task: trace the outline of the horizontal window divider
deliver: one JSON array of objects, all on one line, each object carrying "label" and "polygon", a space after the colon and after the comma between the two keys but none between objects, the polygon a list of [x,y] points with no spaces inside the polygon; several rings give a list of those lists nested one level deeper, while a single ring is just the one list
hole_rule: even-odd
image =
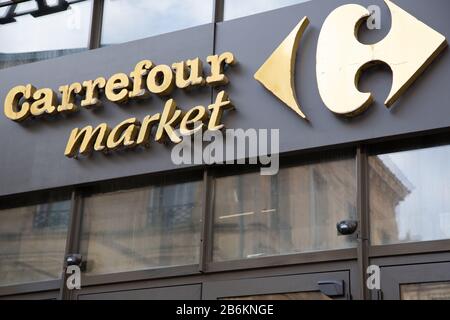
[{"label": "horizontal window divider", "polygon": [[31,293],[35,293],[49,291],[55,291],[55,298],[58,297],[58,293],[60,289],[61,283],[61,279],[57,280],[52,280],[35,282],[23,284],[17,284],[4,286],[0,286],[0,300],[2,296],[9,296],[11,297],[15,295]]},{"label": "horizontal window divider", "polygon": [[160,279],[194,275],[200,274],[199,265],[195,264],[196,265],[191,265],[167,267],[158,268],[124,272],[94,275],[88,275],[82,274],[81,288],[89,286],[105,285],[123,282],[140,281]]},{"label": "horizontal window divider", "polygon": [[235,260],[215,262],[208,263],[206,273],[229,271],[249,269],[277,267],[293,265],[308,264],[324,262],[330,262],[346,260],[357,260],[357,248],[348,248],[346,249],[341,249],[322,251],[300,253],[292,254],[263,257],[252,259]]},{"label": "horizontal window divider", "polygon": [[407,255],[414,254],[419,254],[441,252],[450,252],[450,240],[438,240],[428,241],[414,242],[394,244],[381,245],[373,246],[369,246],[369,257],[371,258],[391,256]]}]

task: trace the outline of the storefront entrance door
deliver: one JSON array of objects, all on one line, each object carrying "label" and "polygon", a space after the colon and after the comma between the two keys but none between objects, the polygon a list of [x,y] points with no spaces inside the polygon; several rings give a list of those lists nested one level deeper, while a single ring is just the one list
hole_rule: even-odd
[{"label": "storefront entrance door", "polygon": [[385,267],[381,268],[381,286],[382,298],[388,300],[450,300],[450,261],[443,263],[436,263],[398,266]]},{"label": "storefront entrance door", "polygon": [[337,272],[330,272],[281,276],[250,278],[224,281],[206,282],[203,284],[202,299],[223,300],[243,299],[248,300],[315,300],[348,299],[350,296],[349,279],[349,271],[339,271]]}]

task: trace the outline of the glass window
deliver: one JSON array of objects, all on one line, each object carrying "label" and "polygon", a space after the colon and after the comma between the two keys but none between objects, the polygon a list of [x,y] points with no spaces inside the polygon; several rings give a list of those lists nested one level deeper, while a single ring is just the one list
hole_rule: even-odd
[{"label": "glass window", "polygon": [[68,1],[47,1],[47,7],[39,8],[35,0],[0,8],[0,69],[16,65],[52,58],[88,49],[92,11],[92,0],[86,0],[72,4]]},{"label": "glass window", "polygon": [[199,262],[200,225],[202,205],[202,185],[200,181],[177,184],[153,186],[130,190],[94,195],[84,199],[84,206],[82,248],[83,256],[87,261],[87,274],[100,274],[129,271],[168,266],[196,264]]},{"label": "glass window", "polygon": [[162,1],[152,0],[105,0],[103,17],[102,38],[101,42],[103,46],[131,41],[148,37],[155,35],[174,31],[212,22],[212,0],[166,0]]},{"label": "glass window", "polygon": [[450,300],[450,282],[434,282],[432,283],[426,283],[404,284],[400,285],[401,300]]},{"label": "glass window", "polygon": [[0,285],[9,285],[23,283],[56,279],[60,278],[63,266],[68,223],[70,212],[70,201],[68,200],[0,210]]},{"label": "glass window", "polygon": [[371,234],[371,244],[378,245],[406,242],[434,240],[450,238],[450,145],[430,148],[371,156],[369,160],[370,170],[370,194]]},{"label": "glass window", "polygon": [[238,0],[225,0],[224,15],[224,20],[228,20],[246,16],[287,6],[305,2],[309,1],[311,0],[244,0],[246,1]]},{"label": "glass window", "polygon": [[283,254],[354,247],[355,243],[351,237],[337,235],[336,225],[340,220],[356,218],[356,192],[355,161],[351,159],[332,160],[281,169],[277,176],[261,176],[258,172],[234,176],[218,177],[215,182],[214,217],[214,231],[213,260],[218,261],[233,260]]}]

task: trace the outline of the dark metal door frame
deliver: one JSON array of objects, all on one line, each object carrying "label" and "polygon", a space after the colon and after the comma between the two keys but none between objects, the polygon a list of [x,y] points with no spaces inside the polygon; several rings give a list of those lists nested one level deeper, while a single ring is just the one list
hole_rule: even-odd
[{"label": "dark metal door frame", "polygon": [[345,271],[301,274],[281,276],[250,278],[222,281],[212,281],[203,283],[202,299],[207,300],[213,300],[230,297],[238,297],[258,295],[292,293],[319,291],[318,281],[343,281],[344,287],[344,295],[336,299],[349,299],[351,296],[350,285],[350,270]]},{"label": "dark metal door frame", "polygon": [[385,300],[400,300],[401,296],[400,289],[401,285],[410,284],[428,283],[435,282],[450,281],[450,262],[445,262],[441,263],[434,263],[410,265],[406,265],[383,267],[381,269],[381,286],[382,298]]}]

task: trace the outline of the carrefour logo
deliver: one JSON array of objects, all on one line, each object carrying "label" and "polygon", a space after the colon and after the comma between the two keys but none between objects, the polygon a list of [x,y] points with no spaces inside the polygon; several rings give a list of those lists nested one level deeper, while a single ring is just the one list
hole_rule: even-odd
[{"label": "carrefour logo", "polygon": [[[388,108],[400,97],[424,70],[439,54],[447,45],[445,37],[399,7],[389,0],[385,0],[392,16],[392,26],[388,35],[378,43],[371,45],[366,45],[359,42],[355,36],[362,21],[370,16],[370,11],[362,6],[354,4],[344,5],[334,10],[326,19],[323,25],[318,39],[316,69],[317,84],[321,98],[328,109],[337,114],[347,116],[354,116],[364,111],[373,101],[372,93],[366,92],[360,92],[356,87],[360,74],[366,67],[376,63],[386,63],[392,71],[393,77],[393,83],[385,104]],[[296,96],[294,82],[294,76],[296,53],[303,34],[309,23],[308,17],[304,17],[254,75],[259,82],[301,117],[306,118]]]}]

